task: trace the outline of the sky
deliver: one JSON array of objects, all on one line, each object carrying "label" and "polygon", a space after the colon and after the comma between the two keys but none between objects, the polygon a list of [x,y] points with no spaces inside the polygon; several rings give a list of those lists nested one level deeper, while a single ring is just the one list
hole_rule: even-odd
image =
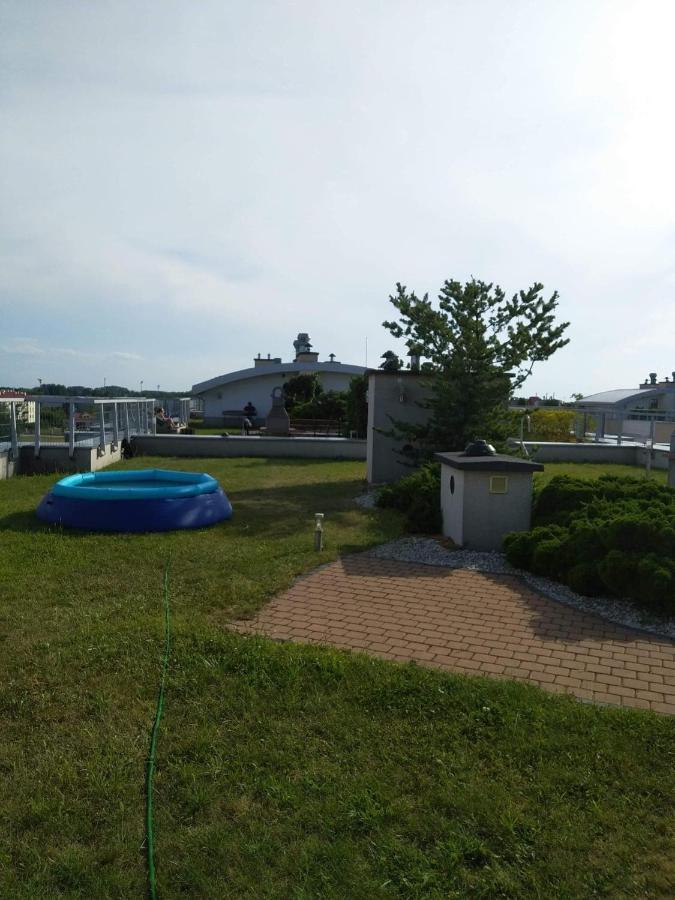
[{"label": "sky", "polygon": [[498,282],[510,294],[537,281],[560,294],[558,317],[570,322],[568,346],[536,368],[521,392],[559,397],[638,385],[653,370],[661,377],[675,370],[675,119],[673,113],[675,6],[670,0],[366,0],[229,1],[123,0],[0,0],[0,385],[32,386],[41,381],[98,386],[108,384],[182,391],[197,382],[248,366],[258,352],[291,360],[293,338],[305,330],[323,360],[332,352],[343,362],[376,366],[383,351],[402,348],[381,325],[395,313],[388,300],[398,282],[435,298],[445,278]]}]

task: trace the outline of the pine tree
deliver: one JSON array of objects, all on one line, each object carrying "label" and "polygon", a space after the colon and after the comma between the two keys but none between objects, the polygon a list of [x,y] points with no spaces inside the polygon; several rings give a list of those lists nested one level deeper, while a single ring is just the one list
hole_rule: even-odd
[{"label": "pine tree", "polygon": [[430,373],[431,397],[427,403],[430,413],[427,423],[415,426],[395,421],[395,430],[412,445],[408,453],[416,458],[432,455],[435,450],[459,450],[477,436],[499,441],[506,437],[508,399],[531,373],[536,362],[544,361],[570,341],[562,336],[570,323],[555,323],[558,293],[554,292],[547,301],[542,295],[544,285],[536,283],[526,291],[521,290],[509,299],[499,286],[473,279],[463,285],[457,280],[446,280],[439,293],[437,309],[425,294],[421,299],[398,283],[396,294],[389,298],[399,315],[399,321],[386,321],[382,324],[397,338],[404,338],[409,348],[415,348],[427,362],[422,369]]}]

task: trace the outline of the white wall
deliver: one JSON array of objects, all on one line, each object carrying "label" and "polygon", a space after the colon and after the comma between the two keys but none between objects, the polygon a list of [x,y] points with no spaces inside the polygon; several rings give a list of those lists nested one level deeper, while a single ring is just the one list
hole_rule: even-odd
[{"label": "white wall", "polygon": [[[463,532],[463,545],[468,549],[484,551],[501,550],[503,538],[508,532],[529,530],[531,523],[532,489],[532,472],[524,473],[509,471],[500,472],[468,471],[466,475]],[[490,475],[507,476],[507,493],[499,494],[490,492]]]},{"label": "white wall", "polygon": [[420,406],[430,395],[431,391],[429,378],[415,374],[379,372],[369,374],[368,393],[368,427],[367,436],[368,450],[367,479],[369,483],[390,482],[410,473],[412,469],[398,453],[403,442],[386,434],[393,426],[392,419],[412,424],[421,424],[428,420],[430,411]]},{"label": "white wall", "polygon": [[[501,550],[503,536],[511,531],[528,530],[530,526],[532,495],[532,472],[503,471],[497,470],[492,472],[459,470],[447,465],[441,465],[441,504],[443,519],[443,534],[451,539],[459,546],[474,550]],[[507,480],[507,494],[498,494],[489,492],[491,475],[505,476]],[[451,480],[454,476],[454,495],[451,491]]]}]

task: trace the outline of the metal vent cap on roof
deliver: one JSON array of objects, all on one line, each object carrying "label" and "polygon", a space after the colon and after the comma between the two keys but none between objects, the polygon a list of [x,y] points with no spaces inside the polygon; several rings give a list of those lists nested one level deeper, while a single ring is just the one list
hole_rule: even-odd
[{"label": "metal vent cap on roof", "polygon": [[467,445],[463,454],[465,456],[493,456],[497,454],[495,448],[484,440],[480,439],[475,439]]}]

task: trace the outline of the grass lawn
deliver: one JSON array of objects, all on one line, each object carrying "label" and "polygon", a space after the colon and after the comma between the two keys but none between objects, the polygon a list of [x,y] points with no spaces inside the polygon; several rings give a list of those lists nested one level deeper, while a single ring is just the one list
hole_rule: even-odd
[{"label": "grass lawn", "polygon": [[225,428],[221,427],[203,427],[199,426],[194,428],[193,431],[195,435],[203,435],[220,436],[225,433],[229,434],[240,435],[242,434],[242,429],[230,427]]},{"label": "grass lawn", "polygon": [[11,898],[144,896],[144,776],[162,654],[162,575],[169,556],[173,638],[165,711],[159,737],[155,793],[157,870],[161,897],[263,898],[672,897],[675,891],[675,720],[648,713],[592,707],[521,685],[444,674],[320,648],[303,647],[230,634],[222,627],[232,616],[248,613],[318,562],[312,547],[313,512],[326,513],[326,561],[398,535],[401,521],[388,510],[363,511],[352,503],[365,475],[363,463],[247,460],[182,460],[141,458],[126,465],[204,470],[219,478],[233,503],[236,518],[213,529],[160,535],[94,535],[44,527],[34,518],[34,508],[55,477],[13,478],[0,484],[0,896]]},{"label": "grass lawn", "polygon": [[[541,487],[553,477],[559,475],[567,475],[577,478],[593,479],[605,474],[642,479],[646,477],[645,468],[641,466],[605,463],[545,463],[545,470],[534,475],[535,486]],[[660,484],[667,484],[667,470],[652,469],[650,479]]]}]

